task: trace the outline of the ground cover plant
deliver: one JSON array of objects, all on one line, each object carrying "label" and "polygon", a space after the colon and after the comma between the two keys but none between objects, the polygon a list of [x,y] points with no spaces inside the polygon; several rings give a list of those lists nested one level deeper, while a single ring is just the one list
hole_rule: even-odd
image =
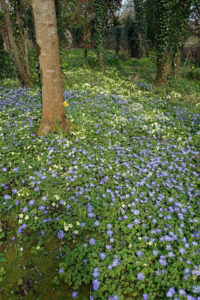
[{"label": "ground cover plant", "polygon": [[[41,98],[39,89],[21,88],[17,86],[0,88],[0,171],[0,295],[0,299],[49,299],[159,299],[200,299],[200,253],[199,240],[200,236],[199,163],[199,145],[200,125],[199,105],[195,101],[191,104],[185,94],[170,87],[166,90],[153,90],[151,81],[132,81],[119,73],[125,65],[134,64],[134,60],[126,61],[120,67],[111,60],[102,76],[97,69],[86,69],[81,60],[81,67],[66,59],[71,53],[66,51],[63,55],[63,71],[66,78],[64,85],[64,98],[68,105],[65,108],[68,119],[76,125],[74,131],[37,138],[36,133],[41,115]],[[194,82],[197,97],[199,84]]]}]

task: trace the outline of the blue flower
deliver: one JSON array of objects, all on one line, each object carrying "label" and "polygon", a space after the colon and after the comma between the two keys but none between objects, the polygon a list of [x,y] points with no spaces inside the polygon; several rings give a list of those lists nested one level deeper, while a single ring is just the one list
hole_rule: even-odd
[{"label": "blue flower", "polygon": [[96,243],[95,239],[94,238],[90,238],[89,241],[90,244],[93,245]]},{"label": "blue flower", "polygon": [[143,280],[145,277],[143,273],[138,273],[137,278],[139,280]]},{"label": "blue flower", "polygon": [[99,276],[99,269],[97,268],[95,268],[92,275],[95,279],[96,278]]},{"label": "blue flower", "polygon": [[4,200],[9,200],[11,198],[10,195],[6,194],[5,196],[4,194]]},{"label": "blue flower", "polygon": [[137,251],[137,256],[140,257],[144,254],[143,253],[142,251]]},{"label": "blue flower", "polygon": [[145,293],[144,295],[143,293],[143,298],[144,300],[148,300],[149,297],[147,293]]},{"label": "blue flower", "polygon": [[65,235],[64,231],[62,230],[60,230],[57,235],[57,236],[59,239],[63,239]]},{"label": "blue flower", "polygon": [[175,293],[175,289],[174,288],[170,288],[166,294],[166,297],[171,298],[172,298]]},{"label": "blue flower", "polygon": [[100,283],[98,279],[94,279],[96,280],[93,280],[93,290],[96,291],[100,288],[99,287]]},{"label": "blue flower", "polygon": [[99,255],[102,260],[104,260],[106,256],[106,254],[102,252],[99,252]]},{"label": "blue flower", "polygon": [[73,291],[75,292],[72,292],[72,298],[76,298],[78,294],[77,291]]},{"label": "blue flower", "polygon": [[60,268],[59,271],[59,273],[64,273],[64,269],[62,268]]}]

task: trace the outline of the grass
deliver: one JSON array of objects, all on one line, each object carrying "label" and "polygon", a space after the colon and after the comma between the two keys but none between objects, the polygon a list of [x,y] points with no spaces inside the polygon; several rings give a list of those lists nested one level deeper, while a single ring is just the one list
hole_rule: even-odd
[{"label": "grass", "polygon": [[65,108],[68,119],[77,126],[70,134],[49,135],[41,139],[36,136],[41,116],[40,93],[36,85],[34,89],[23,89],[11,80],[5,79],[0,90],[0,150],[0,295],[1,300],[27,300],[114,299],[198,299],[199,293],[200,260],[199,243],[199,133],[199,83],[182,75],[162,89],[154,88],[155,67],[154,60],[150,58],[139,60],[132,59],[118,61],[111,52],[105,52],[106,72],[102,75],[96,67],[94,52],[90,51],[87,62],[82,58],[83,52],[79,49],[72,51],[66,50],[62,52],[62,65],[65,78],[63,82],[65,99],[69,105]]}]

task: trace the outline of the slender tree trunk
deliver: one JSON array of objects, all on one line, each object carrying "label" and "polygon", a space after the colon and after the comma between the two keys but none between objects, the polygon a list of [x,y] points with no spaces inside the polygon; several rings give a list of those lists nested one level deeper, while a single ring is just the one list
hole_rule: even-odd
[{"label": "slender tree trunk", "polygon": [[28,35],[27,30],[24,30],[24,55],[26,56],[24,56],[26,71],[29,78],[31,82],[33,81],[32,78],[30,70],[29,58],[29,54],[28,39]]},{"label": "slender tree trunk", "polygon": [[[10,50],[9,43],[8,39],[5,33],[1,27],[0,30],[0,35],[3,41],[4,50],[9,53],[9,54],[12,58],[12,54]],[[1,23],[0,26],[2,26]]]},{"label": "slender tree trunk", "polygon": [[6,24],[8,34],[10,45],[12,49],[14,55],[16,67],[18,71],[20,81],[21,81],[22,86],[27,86],[29,85],[29,81],[27,75],[23,66],[20,59],[19,51],[17,47],[17,45],[15,41],[14,34],[12,27],[10,18],[9,13],[7,7],[6,1],[4,0],[0,0],[1,5],[4,12]]},{"label": "slender tree trunk", "polygon": [[174,55],[172,65],[173,70],[172,71],[172,76],[176,77],[177,76],[180,64],[181,50],[177,50],[175,54]]},{"label": "slender tree trunk", "polygon": [[84,38],[83,36],[84,42],[84,58],[87,59],[88,55],[88,39],[89,27],[90,26],[86,23],[83,24],[84,30]]},{"label": "slender tree trunk", "polygon": [[62,131],[66,130],[68,123],[65,113],[63,103],[62,76],[61,68],[60,63],[60,58],[58,36],[56,19],[55,6],[55,0],[32,0],[32,4],[35,24],[36,38],[38,46],[40,50],[39,60],[42,77],[42,118],[40,127],[38,131],[38,135],[42,136],[50,132],[55,132],[61,129]]},{"label": "slender tree trunk", "polygon": [[170,69],[170,60],[169,53],[167,52],[165,52],[162,57],[162,58],[157,59],[157,70],[156,81],[156,85],[161,86],[166,84],[168,73],[169,75]]},{"label": "slender tree trunk", "polygon": [[103,51],[101,48],[98,52],[99,67],[102,73],[103,71],[104,73],[104,69],[103,56]]},{"label": "slender tree trunk", "polygon": [[28,51],[28,32],[27,28],[25,28],[23,20],[21,11],[23,8],[19,6],[19,2],[16,2],[15,8],[16,12],[16,21],[18,26],[19,32],[18,49],[22,50],[21,51],[21,59],[27,75],[29,83],[29,86],[32,87],[33,85],[33,79],[31,75],[29,62]]},{"label": "slender tree trunk", "polygon": [[139,50],[139,54],[140,58],[144,57],[146,55],[146,51],[144,46],[141,32],[138,32],[138,40]]}]

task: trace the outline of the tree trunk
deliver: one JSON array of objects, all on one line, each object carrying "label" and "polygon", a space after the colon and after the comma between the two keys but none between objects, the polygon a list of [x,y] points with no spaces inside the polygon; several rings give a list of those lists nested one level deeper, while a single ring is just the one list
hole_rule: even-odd
[{"label": "tree trunk", "polygon": [[155,84],[159,86],[162,86],[166,84],[168,73],[169,75],[170,69],[170,60],[169,53],[167,52],[165,52],[162,57],[157,58],[157,72]]},{"label": "tree trunk", "polygon": [[[0,28],[0,35],[3,41],[4,50],[9,53],[9,54],[12,58],[12,54],[10,50],[9,43],[8,39],[4,31],[2,31],[4,30]],[[0,25],[1,27],[1,23]]]},{"label": "tree trunk", "polygon": [[101,72],[104,72],[104,68],[103,57],[103,50],[99,50],[98,53],[99,69],[100,67]]},{"label": "tree trunk", "polygon": [[181,51],[179,50],[178,49],[174,55],[173,60],[173,67],[172,76],[176,77],[177,76],[180,64]]},{"label": "tree trunk", "polygon": [[12,49],[14,56],[16,67],[18,71],[20,81],[21,81],[22,86],[27,86],[29,85],[29,81],[24,68],[20,60],[20,57],[16,42],[15,43],[14,33],[12,27],[10,18],[9,13],[7,7],[6,1],[4,0],[0,0],[1,5],[4,12],[7,31],[9,39],[10,45]]},{"label": "tree trunk", "polygon": [[139,53],[139,58],[140,58],[144,57],[146,53],[145,54],[145,49],[143,43],[141,32],[138,32],[138,39]]},{"label": "tree trunk", "polygon": [[39,59],[42,76],[42,118],[40,127],[38,131],[38,135],[42,136],[50,132],[57,132],[60,128],[62,131],[66,130],[68,123],[65,113],[63,103],[62,76],[60,62],[60,58],[57,27],[55,8],[55,0],[32,0],[32,4],[35,24],[36,38],[37,43],[40,50]]},{"label": "tree trunk", "polygon": [[30,70],[29,58],[29,54],[28,39],[28,34],[27,30],[24,30],[24,56],[26,71],[29,78],[31,82],[33,81],[32,78]]},{"label": "tree trunk", "polygon": [[25,28],[21,12],[23,8],[19,6],[20,3],[16,1],[15,5],[16,17],[16,21],[18,26],[19,32],[18,49],[22,50],[21,51],[21,57],[22,63],[24,67],[28,78],[30,88],[31,87],[33,86],[33,79],[30,72],[29,58],[28,55],[28,32],[27,28]]},{"label": "tree trunk", "polygon": [[84,58],[87,59],[88,55],[88,37],[89,27],[87,23],[85,23],[83,24],[84,30],[84,37],[83,35],[84,43]]}]

